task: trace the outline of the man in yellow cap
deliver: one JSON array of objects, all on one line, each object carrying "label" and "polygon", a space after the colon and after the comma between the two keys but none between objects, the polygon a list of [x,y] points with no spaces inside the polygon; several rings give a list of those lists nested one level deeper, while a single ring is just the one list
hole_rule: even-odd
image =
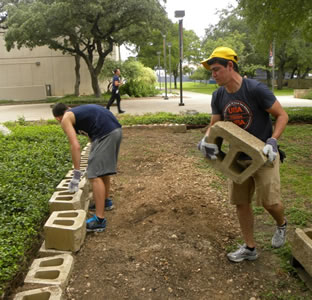
[{"label": "man in yellow cap", "polygon": [[[235,251],[227,254],[229,261],[240,262],[244,260],[255,260],[258,256],[253,232],[254,221],[251,203],[254,192],[256,192],[256,199],[257,205],[262,205],[276,221],[277,227],[272,240],[272,246],[277,249],[285,244],[287,222],[284,215],[284,208],[280,198],[280,184],[279,163],[280,157],[277,142],[285,128],[288,121],[288,116],[277,99],[267,86],[255,80],[242,77],[238,72],[238,57],[233,49],[226,47],[218,47],[211,53],[210,57],[202,62],[203,66],[212,72],[213,77],[220,87],[213,93],[211,105],[212,111],[211,122],[205,135],[198,145],[199,150],[209,159],[216,159],[219,152],[218,145],[206,143],[205,139],[209,134],[210,127],[218,121],[231,121],[266,143],[263,150],[273,165],[261,167],[256,173],[241,184],[237,184],[231,181],[229,185],[229,195],[231,203],[236,205],[237,213],[243,239],[245,243]],[[243,165],[248,166],[251,158],[243,153],[239,159]],[[273,129],[270,114],[275,118],[275,124]]]}]

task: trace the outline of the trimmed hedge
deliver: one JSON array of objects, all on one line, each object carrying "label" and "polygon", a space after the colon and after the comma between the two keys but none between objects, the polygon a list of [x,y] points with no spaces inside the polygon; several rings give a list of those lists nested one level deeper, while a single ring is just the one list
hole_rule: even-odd
[{"label": "trimmed hedge", "polygon": [[[38,240],[42,227],[48,216],[48,201],[54,192],[57,185],[71,168],[71,160],[68,141],[60,126],[52,125],[31,125],[27,126],[11,123],[5,123],[12,132],[9,136],[0,135],[0,167],[1,171],[0,182],[0,296],[9,287],[9,283],[28,265],[27,256]],[[88,142],[84,137],[81,141],[83,147]]]},{"label": "trimmed hedge", "polygon": [[[148,124],[156,124],[173,123],[190,125],[205,126],[209,124],[210,120],[211,114],[206,113],[190,114],[185,113],[183,114],[177,114],[161,112],[156,114],[149,113],[139,116],[140,115],[135,116],[124,114],[126,115],[119,115],[118,118],[122,125]],[[312,107],[308,107],[304,108],[300,107],[295,107],[293,108],[287,108],[286,110],[289,116],[289,124],[300,123],[312,123]]]},{"label": "trimmed hedge", "polygon": [[312,107],[295,107],[291,108],[287,108],[285,109],[289,116],[289,123],[305,123],[312,124]]},{"label": "trimmed hedge", "polygon": [[210,120],[210,115],[203,113],[194,115],[182,114],[177,114],[160,112],[155,114],[148,113],[141,116],[135,116],[124,114],[126,115],[119,115],[118,118],[121,124],[124,125],[147,124],[155,124],[174,123],[181,124],[196,125],[200,125],[209,124]]}]

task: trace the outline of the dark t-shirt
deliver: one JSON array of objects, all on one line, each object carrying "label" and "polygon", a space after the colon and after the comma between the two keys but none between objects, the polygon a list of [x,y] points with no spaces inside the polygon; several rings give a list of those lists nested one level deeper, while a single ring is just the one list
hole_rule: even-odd
[{"label": "dark t-shirt", "polygon": [[115,117],[110,111],[103,107],[99,105],[92,104],[83,105],[69,109],[74,113],[76,121],[74,127],[77,133],[78,134],[82,134],[87,136],[93,141],[106,135],[118,128],[121,128],[121,126]]},{"label": "dark t-shirt", "polygon": [[120,79],[118,75],[114,75],[113,78],[112,91],[115,92],[119,89],[119,85],[115,86],[115,81],[121,82],[120,81]]},{"label": "dark t-shirt", "polygon": [[265,111],[272,106],[276,100],[275,96],[267,86],[255,80],[243,78],[241,89],[234,93],[228,93],[224,87],[221,87],[213,93],[211,105],[212,109],[212,114],[216,114],[221,115],[221,119],[225,121],[231,121],[263,141],[265,141],[272,136],[272,122],[269,113]]}]

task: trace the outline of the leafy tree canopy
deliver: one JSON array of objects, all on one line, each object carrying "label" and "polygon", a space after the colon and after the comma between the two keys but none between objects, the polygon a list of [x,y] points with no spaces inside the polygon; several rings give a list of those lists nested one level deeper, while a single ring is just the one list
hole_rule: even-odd
[{"label": "leafy tree canopy", "polygon": [[[5,35],[6,46],[8,50],[16,46],[19,48],[25,46],[30,48],[46,45],[53,49],[79,56],[85,60],[91,75],[92,85],[95,95],[100,96],[100,91],[97,78],[103,66],[105,58],[112,52],[114,44],[120,45],[124,43],[137,43],[143,40],[143,36],[148,36],[151,28],[157,28],[167,20],[165,12],[159,0],[87,0],[38,0],[29,2],[25,1],[11,1],[6,7],[8,14],[6,22],[8,29]],[[94,56],[98,56],[95,62]]]}]

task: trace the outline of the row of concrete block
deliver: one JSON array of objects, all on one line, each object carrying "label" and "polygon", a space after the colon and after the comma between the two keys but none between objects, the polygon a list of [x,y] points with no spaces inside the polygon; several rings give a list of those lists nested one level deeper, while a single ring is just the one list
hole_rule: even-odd
[{"label": "row of concrete block", "polygon": [[[55,192],[52,196],[49,201],[50,216],[44,226],[44,233],[45,239],[38,253],[39,258],[34,260],[24,280],[24,287],[25,291],[16,294],[14,300],[64,300],[64,290],[70,277],[74,263],[72,252],[77,252],[81,247],[85,239],[86,233],[86,220],[89,203],[89,197],[90,187],[87,179],[83,177],[79,185],[79,191],[75,193],[68,193],[68,186],[73,174],[73,170],[70,170],[58,185]],[[90,144],[88,144],[81,153],[81,162],[80,167],[82,172],[86,171],[87,167]],[[42,287],[31,289],[33,285],[38,285]]]}]

